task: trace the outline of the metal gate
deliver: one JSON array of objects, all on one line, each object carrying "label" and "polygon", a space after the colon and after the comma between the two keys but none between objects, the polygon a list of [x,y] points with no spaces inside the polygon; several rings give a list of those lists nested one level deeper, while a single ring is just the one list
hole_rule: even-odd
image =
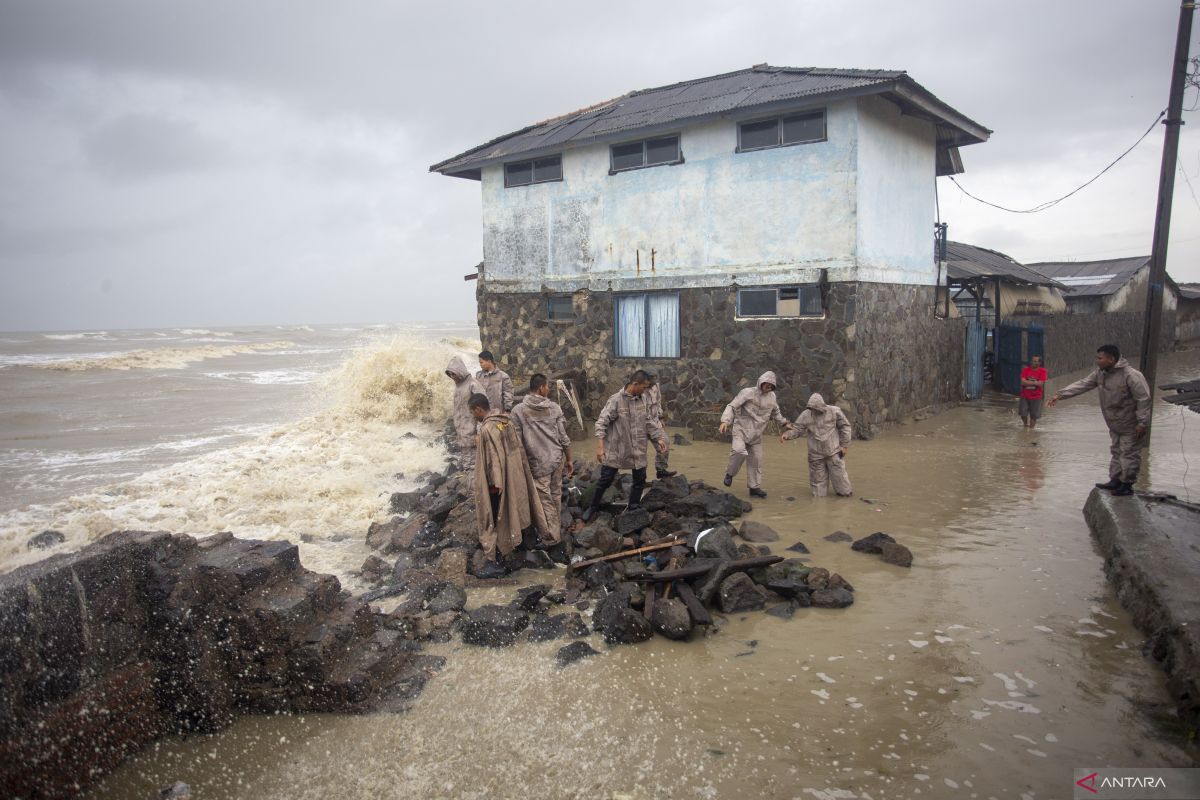
[{"label": "metal gate", "polygon": [[1044,330],[1037,327],[1024,328],[1010,325],[1001,325],[998,332],[997,345],[999,387],[1003,392],[1016,395],[1020,393],[1020,374],[1023,367],[1034,354],[1044,357]]},{"label": "metal gate", "polygon": [[985,328],[980,322],[968,319],[966,331],[964,386],[968,399],[976,399],[981,396],[983,385],[983,363],[986,334]]}]

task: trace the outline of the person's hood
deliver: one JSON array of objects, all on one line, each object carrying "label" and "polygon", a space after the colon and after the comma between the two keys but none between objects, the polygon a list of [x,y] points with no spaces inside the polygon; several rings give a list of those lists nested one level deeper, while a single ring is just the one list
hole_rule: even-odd
[{"label": "person's hood", "polygon": [[450,361],[445,373],[459,383],[466,378],[470,377],[470,373],[460,356],[455,356]]},{"label": "person's hood", "polygon": [[826,410],[827,405],[820,393],[813,393],[810,397],[807,403],[807,408],[817,413],[822,413]]},{"label": "person's hood", "polygon": [[530,392],[524,396],[523,403],[533,408],[545,408],[554,402],[548,397],[543,397],[537,393]]},{"label": "person's hood", "polygon": [[1121,357],[1111,369],[1112,370],[1116,370],[1128,368],[1130,365],[1125,357]]},{"label": "person's hood", "polygon": [[762,384],[769,383],[773,386],[778,387],[778,382],[775,373],[772,371],[767,371],[762,374],[757,381],[756,386],[761,389]]}]

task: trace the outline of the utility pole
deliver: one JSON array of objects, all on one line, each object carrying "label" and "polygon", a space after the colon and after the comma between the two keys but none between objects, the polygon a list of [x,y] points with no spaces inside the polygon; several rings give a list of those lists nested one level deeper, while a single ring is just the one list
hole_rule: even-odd
[{"label": "utility pole", "polygon": [[1148,382],[1152,401],[1154,397],[1166,278],[1166,265],[1178,147],[1184,89],[1186,84],[1192,19],[1196,3],[1182,0],[1180,10],[1167,116],[1163,123],[1166,127],[1160,172],[1159,190],[1154,231],[1142,342],[1140,367]]}]

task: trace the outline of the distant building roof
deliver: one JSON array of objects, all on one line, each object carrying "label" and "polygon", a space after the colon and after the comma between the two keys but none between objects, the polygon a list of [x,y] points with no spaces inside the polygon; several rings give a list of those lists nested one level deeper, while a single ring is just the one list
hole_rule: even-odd
[{"label": "distant building roof", "polygon": [[1179,294],[1181,298],[1192,300],[1200,300],[1200,283],[1184,283],[1178,285]]},{"label": "distant building roof", "polygon": [[1065,293],[1069,297],[1105,296],[1117,292],[1141,269],[1149,263],[1150,256],[1094,261],[1062,262],[1043,262],[1028,264],[1030,268],[1053,278],[1069,288]]},{"label": "distant building roof", "polygon": [[[633,135],[676,130],[683,121],[690,124],[711,118],[781,111],[846,96],[881,95],[900,106],[905,113],[935,121],[939,156],[944,150],[986,141],[991,131],[948,106],[902,71],[776,67],[763,64],[734,72],[629,93],[499,137],[430,167],[430,171],[479,180],[482,167],[517,157],[551,154],[581,144],[629,138]],[[938,161],[960,165],[955,152]]]},{"label": "distant building roof", "polygon": [[1016,261],[1007,255],[996,251],[959,242],[947,241],[947,271],[951,279],[960,280],[975,278],[989,278],[1000,277],[1013,282],[1054,287],[1064,289],[1058,282]]}]

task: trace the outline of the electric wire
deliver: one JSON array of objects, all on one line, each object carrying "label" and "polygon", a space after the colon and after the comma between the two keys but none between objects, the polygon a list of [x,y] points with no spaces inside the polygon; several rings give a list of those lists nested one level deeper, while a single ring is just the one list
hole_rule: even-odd
[{"label": "electric wire", "polygon": [[1137,147],[1154,129],[1157,124],[1166,114],[1166,110],[1162,110],[1143,134],[1127,149],[1089,180],[1067,193],[1055,199],[1044,202],[1027,209],[1014,209],[988,201],[969,192],[958,183],[954,176],[948,176],[951,182],[966,196],[980,203],[1005,212],[1019,214],[1031,214],[1047,210],[1067,199],[1096,181]]}]

